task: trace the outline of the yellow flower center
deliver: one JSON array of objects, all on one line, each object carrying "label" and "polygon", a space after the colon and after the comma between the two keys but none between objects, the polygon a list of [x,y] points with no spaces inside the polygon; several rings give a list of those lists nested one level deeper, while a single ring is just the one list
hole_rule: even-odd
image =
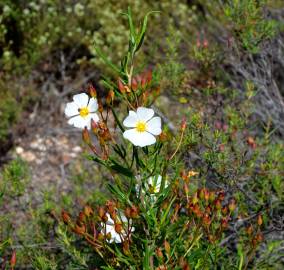
[{"label": "yellow flower center", "polygon": [[146,123],[142,121],[138,121],[136,125],[136,130],[139,132],[145,132],[147,128],[147,127]]},{"label": "yellow flower center", "polygon": [[89,115],[89,111],[88,107],[84,107],[80,109],[79,112],[80,116],[84,118]]},{"label": "yellow flower center", "polygon": [[152,194],[160,192],[159,191],[158,187],[155,185],[154,186],[150,185],[149,188],[149,192]]}]

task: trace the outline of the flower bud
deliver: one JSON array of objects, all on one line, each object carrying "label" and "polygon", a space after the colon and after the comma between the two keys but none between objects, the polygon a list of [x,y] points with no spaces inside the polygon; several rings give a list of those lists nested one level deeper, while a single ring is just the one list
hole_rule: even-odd
[{"label": "flower bud", "polygon": [[98,102],[98,110],[101,114],[103,111],[103,106],[101,101],[99,99]]},{"label": "flower bud", "polygon": [[216,126],[214,127],[218,130],[221,130],[222,128],[222,123],[220,121],[216,121],[214,125]]},{"label": "flower bud", "polygon": [[105,216],[106,212],[104,208],[103,207],[99,207],[98,212],[98,214],[101,219]]},{"label": "flower bud", "polygon": [[149,85],[151,83],[152,79],[152,71],[150,70],[148,71],[147,72],[145,76],[146,78],[146,83]]},{"label": "flower bud", "polygon": [[211,220],[208,214],[205,214],[202,219],[204,225],[207,227],[211,224]]},{"label": "flower bud", "polygon": [[203,188],[199,190],[198,195],[198,196],[201,200],[204,199],[204,188]]},{"label": "flower bud", "polygon": [[247,139],[247,144],[253,149],[255,149],[257,146],[255,141],[253,137],[249,136]]},{"label": "flower bud", "polygon": [[139,213],[139,209],[135,206],[133,206],[132,205],[130,214],[131,218],[133,218],[134,219],[138,217]]},{"label": "flower bud", "polygon": [[73,227],[73,231],[77,234],[82,235],[86,232],[86,225],[84,224],[78,225],[80,224],[75,224],[74,229]]},{"label": "flower bud", "polygon": [[179,260],[179,266],[180,266],[182,270],[190,270],[190,268],[184,257],[180,257]]},{"label": "flower bud", "polygon": [[145,76],[146,75],[142,75],[141,82],[141,87],[144,89],[145,88],[147,84],[147,80]]},{"label": "flower bud", "polygon": [[16,252],[14,249],[11,256],[10,263],[11,269],[15,269],[14,268],[16,264]]},{"label": "flower bud", "polygon": [[230,212],[233,212],[236,208],[236,202],[234,198],[232,199],[231,199],[228,207],[229,207]]},{"label": "flower bud", "polygon": [[86,217],[84,213],[85,212],[80,212],[78,216],[78,220],[82,223],[85,223],[86,219]]},{"label": "flower bud", "polygon": [[119,91],[123,94],[125,93],[125,89],[124,85],[119,77],[118,82],[118,87]]},{"label": "flower bud", "polygon": [[133,77],[131,83],[131,88],[134,92],[135,91],[138,89],[138,83],[136,79],[134,78],[136,77]]},{"label": "flower bud", "polygon": [[253,226],[251,225],[249,225],[246,229],[247,234],[250,235],[252,234],[253,230]]},{"label": "flower bud", "polygon": [[157,248],[155,252],[157,257],[160,259],[163,259],[163,254],[161,248]]},{"label": "flower bud", "polygon": [[67,225],[71,222],[71,218],[68,213],[64,210],[62,210],[61,214],[63,222]]},{"label": "flower bud", "polygon": [[209,199],[210,194],[208,190],[208,189],[205,188],[204,191],[204,197],[207,202]]},{"label": "flower bud", "polygon": [[115,202],[114,202],[110,200],[109,199],[106,203],[106,206],[107,210],[110,214],[114,212],[115,212],[116,207]]},{"label": "flower bud", "polygon": [[112,104],[114,99],[114,91],[112,90],[111,89],[108,93],[107,97],[106,98],[106,103],[108,106]]},{"label": "flower bud", "polygon": [[142,98],[143,104],[146,104],[148,100],[149,96],[149,92],[143,92],[142,94]]},{"label": "flower bud", "polygon": [[205,211],[207,214],[211,214],[211,208],[212,207],[208,206],[205,208]]},{"label": "flower bud", "polygon": [[184,131],[185,130],[187,125],[186,120],[186,119],[184,116],[181,123],[181,131]]},{"label": "flower bud", "polygon": [[83,210],[85,215],[87,216],[85,217],[89,217],[92,216],[94,212],[92,208],[88,205],[85,205],[84,210]]},{"label": "flower bud", "polygon": [[83,141],[88,145],[91,145],[91,140],[89,132],[87,128],[85,127],[82,132],[82,137]]},{"label": "flower bud", "polygon": [[219,151],[222,152],[225,150],[225,144],[220,144],[219,147]]},{"label": "flower bud", "polygon": [[130,207],[126,207],[126,209],[124,211],[125,217],[129,219],[131,218],[131,208]]},{"label": "flower bud", "polygon": [[260,226],[263,224],[263,220],[261,215],[258,215],[257,222],[259,227]]},{"label": "flower bud", "polygon": [[94,134],[98,134],[98,130],[99,131],[97,122],[95,122],[92,118],[91,120],[91,124],[92,132],[93,130]]},{"label": "flower bud", "polygon": [[256,239],[258,243],[262,242],[263,240],[263,234],[261,233],[259,233],[256,235]]},{"label": "flower bud", "polygon": [[221,221],[221,227],[224,229],[228,227],[228,218],[222,218]]},{"label": "flower bud", "polygon": [[97,97],[97,93],[95,88],[92,84],[90,85],[89,86],[88,91],[90,95],[92,98],[96,98]]},{"label": "flower bud", "polygon": [[222,207],[220,200],[217,199],[217,201],[216,199],[214,203],[217,210],[220,210]]},{"label": "flower bud", "polygon": [[228,124],[223,124],[222,128],[224,132],[227,132],[229,128]]},{"label": "flower bud", "polygon": [[206,38],[203,42],[203,46],[204,48],[208,48],[208,46],[209,44],[207,39]]},{"label": "flower bud", "polygon": [[227,215],[228,211],[228,209],[225,205],[222,209],[222,213],[223,215]]},{"label": "flower bud", "polygon": [[201,216],[202,218],[202,212],[201,214],[200,208],[196,203],[194,206],[193,204],[192,210],[195,214],[196,216],[200,218]]},{"label": "flower bud", "polygon": [[221,190],[218,195],[218,199],[221,201],[223,201],[225,197],[225,192],[222,190]]},{"label": "flower bud", "polygon": [[192,199],[192,203],[195,204],[199,201],[198,200],[197,191],[196,193],[195,191],[194,196]]},{"label": "flower bud", "polygon": [[201,44],[200,39],[197,39],[196,42],[196,47],[199,48],[201,47]]},{"label": "flower bud", "polygon": [[166,239],[164,242],[164,247],[167,254],[168,255],[170,255],[170,245],[168,241]]},{"label": "flower bud", "polygon": [[209,195],[209,201],[212,202],[215,200],[215,192],[211,191]]}]

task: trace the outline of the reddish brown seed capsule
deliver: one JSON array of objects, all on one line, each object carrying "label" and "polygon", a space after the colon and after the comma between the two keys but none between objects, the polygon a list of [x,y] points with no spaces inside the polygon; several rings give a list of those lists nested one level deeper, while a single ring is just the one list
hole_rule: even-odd
[{"label": "reddish brown seed capsule", "polygon": [[63,222],[67,225],[71,222],[71,218],[68,213],[64,210],[62,210],[61,214]]}]

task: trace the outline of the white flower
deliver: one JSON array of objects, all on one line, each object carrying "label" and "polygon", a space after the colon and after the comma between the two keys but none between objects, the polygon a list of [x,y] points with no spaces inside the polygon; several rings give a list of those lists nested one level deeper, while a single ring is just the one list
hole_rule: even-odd
[{"label": "white flower", "polygon": [[[157,176],[150,177],[148,180],[148,188],[150,193],[152,194],[159,193],[161,188],[162,180],[162,176],[160,175],[155,175]],[[168,186],[168,182],[166,181],[165,180],[165,184],[164,188],[166,188]]]},{"label": "white flower", "polygon": [[154,135],[158,135],[162,133],[161,126],[161,117],[154,117],[154,110],[143,107],[139,107],[136,112],[134,111],[129,111],[129,115],[125,119],[123,122],[123,125],[130,128],[123,133],[124,138],[128,139],[130,142],[136,146],[144,147],[145,146],[154,144],[157,141]]},{"label": "white flower", "polygon": [[[146,184],[145,185],[145,190],[143,188],[142,193],[145,194],[147,190],[151,195],[151,197],[153,197],[158,193],[160,192],[162,181],[162,176],[160,175],[155,175],[157,176],[153,176],[148,179]],[[135,188],[136,188],[137,196],[139,195],[139,184],[137,184]],[[168,181],[165,181],[165,185],[164,188],[167,188],[168,186]],[[135,177],[139,180],[141,178],[139,177]]]},{"label": "white flower", "polygon": [[98,116],[95,112],[97,111],[98,107],[97,99],[93,98],[89,98],[88,94],[82,93],[73,96],[73,102],[67,103],[65,110],[65,115],[71,119],[68,120],[68,124],[72,125],[77,128],[84,129],[86,126],[88,130],[89,128],[90,130],[91,123],[91,119],[92,119],[96,122],[100,121]]},{"label": "white flower", "polygon": [[[115,230],[115,223],[108,213],[106,214],[108,219],[108,220],[106,224],[106,234],[110,233],[111,235],[111,237],[109,241],[111,243],[115,242],[116,243],[121,243],[122,241],[121,236],[125,237],[127,234],[124,229],[119,235]],[[127,222],[128,222],[127,218],[122,214],[119,214],[118,217],[119,221],[121,222],[123,226],[127,226]],[[132,232],[136,229],[133,227],[131,227],[131,232]],[[129,221],[131,226],[132,221],[130,219]]]}]

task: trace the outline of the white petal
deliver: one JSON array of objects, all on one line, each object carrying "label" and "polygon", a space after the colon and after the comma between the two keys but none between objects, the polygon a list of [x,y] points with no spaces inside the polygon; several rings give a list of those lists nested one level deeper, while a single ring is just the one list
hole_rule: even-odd
[{"label": "white petal", "polygon": [[99,118],[97,114],[96,113],[92,113],[85,117],[81,117],[80,115],[73,117],[68,120],[68,124],[72,125],[77,128],[84,129],[86,126],[88,130],[89,129],[91,128],[91,119],[92,119],[96,122],[100,121],[99,120]]},{"label": "white petal", "polygon": [[79,108],[75,102],[69,102],[71,103],[67,103],[65,109],[65,114],[67,117],[71,117],[79,114],[79,110],[78,110]]},{"label": "white petal", "polygon": [[107,219],[108,217],[107,223],[107,227],[108,225],[113,226],[114,225],[114,221],[108,213],[106,213]]},{"label": "white petal", "polygon": [[138,118],[136,112],[132,111],[129,111],[129,115],[127,116],[123,122],[123,125],[126,127],[135,127],[137,122],[138,122],[139,119]]},{"label": "white petal", "polygon": [[157,187],[160,187],[161,185],[162,180],[162,176],[160,175],[155,175],[157,176],[150,177],[149,181],[151,178],[151,184],[150,182],[148,183]]},{"label": "white petal", "polygon": [[79,108],[86,107],[88,105],[89,97],[86,93],[83,93],[75,95],[73,97],[74,102],[78,105]]},{"label": "white petal", "polygon": [[162,177],[159,175],[155,175],[157,176],[153,176],[148,179],[148,184],[155,188],[156,191],[157,189],[159,193],[160,190]]},{"label": "white petal", "polygon": [[130,142],[136,146],[144,147],[145,146],[154,144],[156,142],[156,138],[151,134],[147,132],[139,132],[135,130],[137,129],[131,129],[129,130],[128,130],[123,133],[123,137],[129,140]]},{"label": "white petal", "polygon": [[121,239],[119,234],[115,231],[115,229],[114,225],[106,225],[106,234],[110,233],[111,235],[111,239],[108,241],[111,243],[115,242],[116,243],[121,243]]},{"label": "white petal", "polygon": [[140,120],[147,121],[153,117],[154,115],[154,111],[153,109],[149,109],[144,107],[139,107],[137,110],[137,115]]},{"label": "white petal", "polygon": [[88,125],[88,121],[85,120],[87,119],[82,118],[80,115],[78,116],[73,117],[68,120],[68,124],[72,125],[77,128],[84,129],[84,127]]},{"label": "white petal", "polygon": [[147,122],[147,131],[154,135],[158,135],[161,134],[162,130],[161,129],[161,118],[159,117],[153,117],[152,119]]},{"label": "white petal", "polygon": [[93,98],[92,97],[89,101],[88,108],[90,112],[96,112],[98,109],[98,104],[97,99]]}]

